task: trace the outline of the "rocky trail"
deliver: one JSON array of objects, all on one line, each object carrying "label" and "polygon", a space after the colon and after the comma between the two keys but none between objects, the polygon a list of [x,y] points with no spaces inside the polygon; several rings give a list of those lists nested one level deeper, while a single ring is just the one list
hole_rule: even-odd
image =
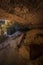
[{"label": "rocky trail", "polygon": [[[30,64],[30,63],[34,65],[36,63],[39,64],[39,59],[41,64],[41,61],[43,61],[42,57],[43,57],[43,52],[42,51],[43,51],[43,36],[40,35],[43,34],[43,30],[38,30],[38,29],[35,30],[34,28],[33,30],[27,32],[26,34],[24,34],[22,33],[22,34],[18,34],[15,38],[14,34],[4,42],[2,44],[0,44],[0,57],[1,59],[0,59],[0,62],[3,62],[3,64],[6,64],[9,65],[9,64],[13,64],[13,63],[16,64],[17,61],[17,65],[20,63],[21,63],[21,65],[23,65],[23,64]],[[37,54],[34,54],[34,52]],[[31,60],[29,61],[30,58]],[[30,52],[32,53],[30,54]],[[41,55],[39,55],[41,53]],[[37,57],[39,55],[39,57]],[[11,59],[12,57],[13,59]],[[35,48],[34,48],[35,45]],[[36,44],[34,45],[34,44]],[[35,51],[34,50],[35,49]],[[37,49],[39,49],[37,50]],[[18,59],[20,59],[18,60]],[[32,59],[34,59],[32,60]],[[19,61],[19,60],[21,60]],[[28,60],[28,62],[27,61]],[[14,62],[14,61],[16,61]],[[28,63],[28,62],[30,62]],[[41,37],[40,36],[41,36]],[[40,39],[41,39],[41,40]],[[41,46],[42,45],[42,46]],[[40,51],[39,50],[40,50]],[[36,51],[36,52],[35,52]],[[13,61],[12,61],[13,60]],[[22,63],[21,62],[22,62]],[[1,64],[2,64],[2,63]]]}]

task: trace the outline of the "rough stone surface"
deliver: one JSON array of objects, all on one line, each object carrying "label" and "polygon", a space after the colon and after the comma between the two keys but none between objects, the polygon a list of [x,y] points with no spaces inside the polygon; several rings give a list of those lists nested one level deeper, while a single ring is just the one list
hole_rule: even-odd
[{"label": "rough stone surface", "polygon": [[[24,34],[26,35],[22,34],[19,36],[15,38],[15,36],[11,38],[9,38],[4,42],[1,44],[0,45],[0,65],[43,65],[43,29],[39,30],[41,29],[33,29],[28,31]],[[4,0],[0,0],[0,19],[7,19],[13,22],[17,22],[16,21],[20,23],[28,25],[26,24],[39,24],[43,25],[43,0]],[[25,1],[25,3],[23,2]],[[14,4],[15,2],[15,6]]]}]

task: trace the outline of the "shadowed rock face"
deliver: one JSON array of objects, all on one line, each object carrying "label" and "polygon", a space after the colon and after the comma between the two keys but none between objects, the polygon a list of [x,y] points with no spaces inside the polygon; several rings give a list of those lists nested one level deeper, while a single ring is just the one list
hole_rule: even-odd
[{"label": "shadowed rock face", "polygon": [[[7,0],[0,0],[0,7],[2,9],[1,12],[0,12],[1,14],[0,14],[1,17],[0,18],[3,18],[3,19],[10,19],[15,21],[16,18],[16,21],[23,22],[28,24],[28,23],[43,23],[42,21],[43,21],[43,0],[8,0],[8,1]],[[3,11],[4,10],[4,12]],[[15,16],[16,15],[16,17]],[[3,5],[2,4],[3,4]],[[3,13],[3,14],[2,13]]]},{"label": "shadowed rock face", "polygon": [[[6,0],[6,1],[5,0],[2,0],[0,1],[0,7],[11,14],[15,14],[15,12],[16,12],[16,15],[23,16],[21,15],[22,14],[24,13],[24,14],[31,12],[33,13],[33,11],[36,12],[38,11],[38,12],[43,10],[43,7],[42,6],[43,6],[43,3],[42,2],[43,2],[43,0],[23,0],[21,1],[21,0],[9,0],[8,1]],[[26,8],[27,8],[28,11],[25,13],[25,11],[23,11],[23,7],[24,7],[24,10],[26,10]],[[18,10],[18,12],[14,10],[17,9]],[[21,11],[23,11],[23,13],[20,13]],[[27,7],[25,8],[25,7]],[[2,5],[3,4],[3,5]],[[18,9],[17,9],[18,8]],[[19,13],[19,14],[18,13]],[[24,17],[24,16],[23,17]]]},{"label": "shadowed rock face", "polygon": [[43,51],[42,53],[43,49],[43,44],[37,45],[39,44],[33,44],[29,45],[30,47],[30,59],[34,60],[42,55],[43,55]]},{"label": "shadowed rock face", "polygon": [[[7,0],[9,1],[5,0],[0,0],[0,7],[3,9],[8,11],[9,10],[13,11],[14,14],[14,9],[15,7],[19,7],[20,9],[21,11],[24,6],[28,8],[29,11],[34,11],[43,10],[43,0]],[[2,6],[2,4],[3,4],[3,5]],[[10,11],[10,13],[11,13],[11,12]]]},{"label": "shadowed rock face", "polygon": [[43,0],[21,0],[23,1],[19,0],[7,0],[9,1],[5,0],[0,0],[0,7],[2,2],[3,5],[7,5],[5,4],[10,5],[14,5],[12,6],[20,4],[19,5],[20,7],[21,5],[21,7],[25,5],[26,6],[27,5],[28,7],[28,5],[34,8],[38,8],[36,7],[41,3],[42,3]]}]

